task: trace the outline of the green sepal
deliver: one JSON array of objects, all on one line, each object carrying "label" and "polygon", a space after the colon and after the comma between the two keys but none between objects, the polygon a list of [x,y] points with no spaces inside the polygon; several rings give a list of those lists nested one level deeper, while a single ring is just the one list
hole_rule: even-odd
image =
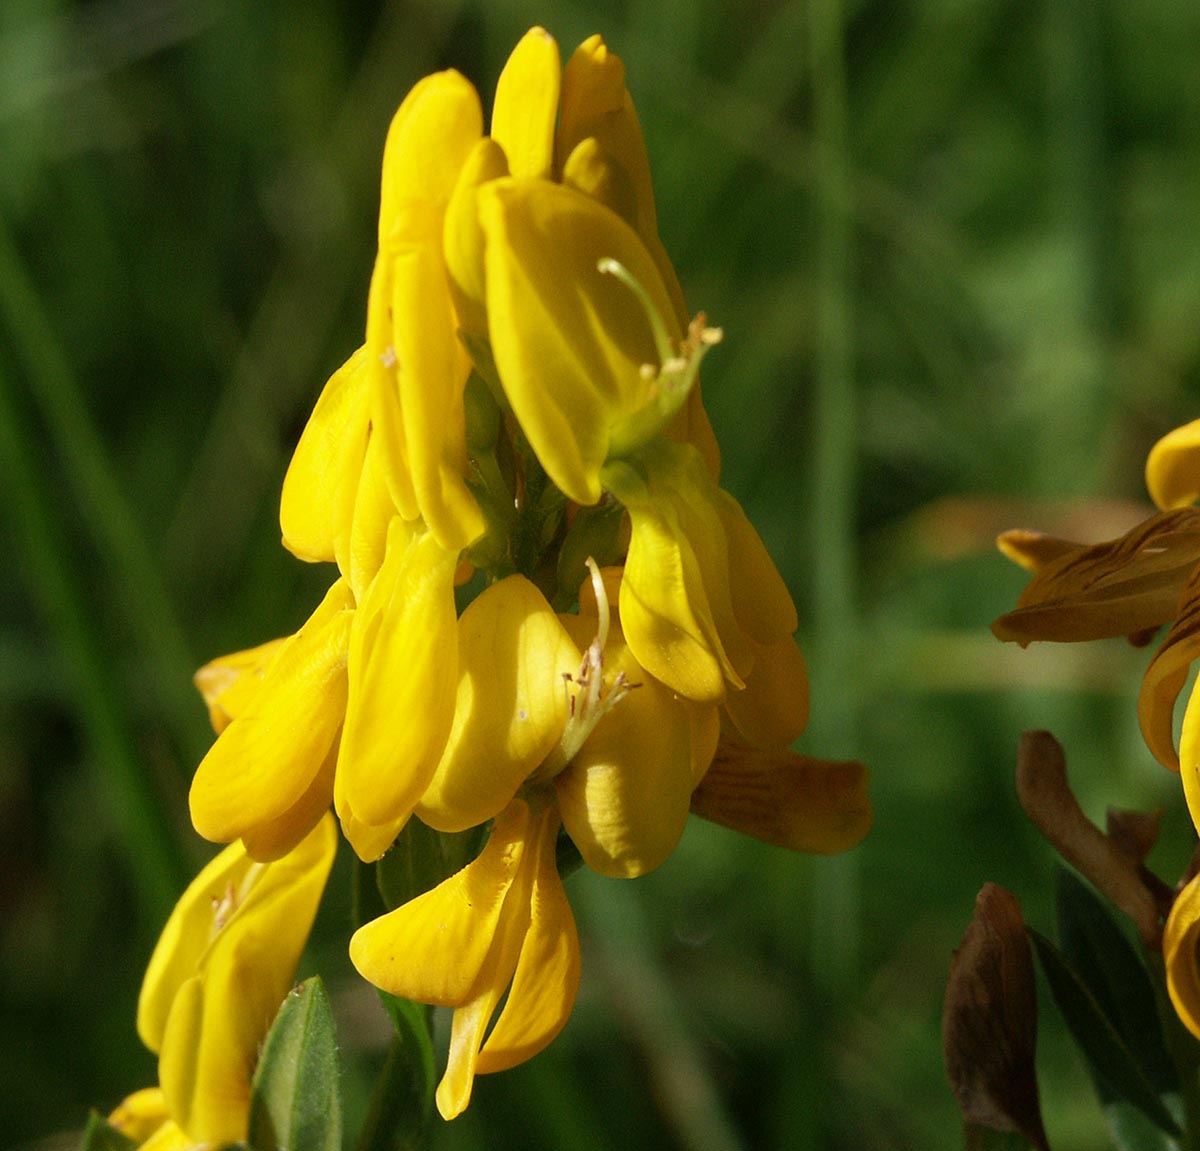
[{"label": "green sepal", "polygon": [[334,1022],[329,1000],[320,978],[314,976],[292,991],[284,1001],[267,1036],[252,1082],[248,1129],[250,1145],[257,1151],[341,1151],[342,1115],[338,1057]]},{"label": "green sepal", "polygon": [[1178,1073],[1168,1051],[1159,1018],[1156,994],[1146,967],[1100,897],[1074,873],[1060,867],[1055,879],[1060,944],[1064,955],[1080,975],[1159,1096],[1180,1091]]},{"label": "green sepal", "polygon": [[558,559],[557,571],[558,595],[554,603],[556,610],[566,611],[572,608],[577,600],[579,589],[588,574],[585,561],[590,557],[602,568],[618,563],[621,558],[621,531],[625,508],[611,498],[606,498],[593,507],[579,509],[563,540]]},{"label": "green sepal", "polygon": [[387,910],[392,910],[431,889],[469,863],[478,855],[486,838],[483,827],[459,833],[444,833],[433,830],[414,816],[407,823],[393,845],[375,866],[376,882]]},{"label": "green sepal", "polygon": [[99,1113],[92,1111],[89,1116],[81,1138],[80,1151],[131,1151],[138,1146],[137,1142],[112,1125]]},{"label": "green sepal", "polygon": [[1152,1083],[1086,983],[1058,947],[1034,929],[1027,927],[1053,996],[1066,1023],[1101,1089],[1134,1105],[1161,1129],[1173,1135],[1179,1135],[1179,1127]]},{"label": "green sepal", "polygon": [[435,1060],[429,1022],[430,1008],[380,991],[380,996],[393,1024],[394,1036],[372,1098],[372,1103],[359,1140],[358,1151],[415,1151],[424,1146],[432,1114],[435,1086]]}]

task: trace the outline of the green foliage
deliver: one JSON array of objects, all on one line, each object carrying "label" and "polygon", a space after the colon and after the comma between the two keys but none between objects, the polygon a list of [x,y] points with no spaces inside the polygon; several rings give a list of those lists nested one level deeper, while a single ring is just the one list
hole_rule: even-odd
[{"label": "green foliage", "polygon": [[1179,1135],[1179,1128],[1165,1101],[1089,986],[1085,978],[1053,943],[1034,929],[1028,929],[1054,998],[1095,1078],[1102,1097],[1124,1099],[1136,1107],[1159,1128],[1172,1135]]},{"label": "green foliage", "polygon": [[287,995],[267,1036],[253,1079],[249,1123],[249,1142],[254,1151],[340,1151],[342,1143],[342,1106],[339,1061],[333,1015],[321,978],[313,976]]},{"label": "green foliage", "polygon": [[433,1110],[435,1080],[434,1054],[429,1026],[430,1011],[427,1007],[380,992],[394,1029],[394,1036],[374,1093],[371,1108],[358,1141],[359,1151],[415,1151],[424,1146]]}]

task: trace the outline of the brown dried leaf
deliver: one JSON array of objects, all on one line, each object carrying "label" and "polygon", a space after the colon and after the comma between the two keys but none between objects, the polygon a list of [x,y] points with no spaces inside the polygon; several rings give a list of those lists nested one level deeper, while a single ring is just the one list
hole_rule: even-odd
[{"label": "brown dried leaf", "polygon": [[1024,811],[1061,856],[1088,879],[1131,919],[1146,947],[1161,950],[1161,911],[1158,900],[1144,879],[1140,862],[1120,847],[1085,816],[1070,788],[1062,748],[1050,733],[1044,731],[1023,732],[1017,756],[1016,789]]},{"label": "brown dried leaf", "polygon": [[1040,1111],[1034,1058],[1036,1042],[1036,995],[1031,951],[1016,897],[991,882],[983,887],[976,900],[974,915],[952,960],[943,1010],[943,1053],[950,1084],[966,1122],[1023,1136],[1042,1151],[1049,1151]]}]

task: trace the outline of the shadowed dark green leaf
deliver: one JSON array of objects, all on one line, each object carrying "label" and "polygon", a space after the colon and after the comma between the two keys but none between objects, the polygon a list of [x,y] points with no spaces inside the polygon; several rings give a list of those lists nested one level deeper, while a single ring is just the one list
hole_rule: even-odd
[{"label": "shadowed dark green leaf", "polygon": [[1180,1129],[1125,1042],[1110,1021],[1086,983],[1060,950],[1048,939],[1032,928],[1027,928],[1040,960],[1052,993],[1071,1032],[1095,1076],[1114,1096],[1123,1098],[1138,1108],[1161,1129],[1175,1135]]},{"label": "shadowed dark green leaf", "polygon": [[1129,940],[1121,930],[1103,901],[1075,873],[1060,868],[1056,877],[1059,935],[1062,951],[1086,984],[1159,1095],[1179,1090],[1178,1074],[1167,1050],[1159,1019],[1155,992],[1148,973]]},{"label": "shadowed dark green leaf", "polygon": [[360,1151],[415,1151],[423,1146],[432,1114],[435,1080],[434,1052],[429,1027],[429,1008],[385,993],[379,993],[393,1023],[394,1037],[374,1093],[369,1114],[364,1124],[358,1146]]},{"label": "shadowed dark green leaf", "polygon": [[[1142,1112],[1123,1100],[1116,1100],[1104,1106],[1104,1113],[1114,1144],[1122,1151],[1178,1151],[1179,1144],[1169,1135],[1153,1124]],[[1164,1096],[1164,1102],[1174,1115],[1181,1116],[1181,1103],[1177,1095]]]},{"label": "shadowed dark green leaf", "polygon": [[340,1151],[342,1124],[339,1066],[334,1022],[327,994],[319,977],[312,977],[287,996],[269,1032],[253,1079],[249,1123],[249,1141],[256,1151]]},{"label": "shadowed dark green leaf", "polygon": [[89,1116],[80,1144],[80,1151],[132,1151],[137,1145],[136,1141],[130,1138],[109,1123],[99,1114],[93,1111]]}]

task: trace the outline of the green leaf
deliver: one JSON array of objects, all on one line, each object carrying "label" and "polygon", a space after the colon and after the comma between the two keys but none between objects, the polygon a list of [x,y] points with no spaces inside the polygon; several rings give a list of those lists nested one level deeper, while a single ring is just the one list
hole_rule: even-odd
[{"label": "green leaf", "polygon": [[1059,949],[1048,939],[1032,928],[1027,928],[1036,950],[1055,1000],[1071,1032],[1097,1079],[1111,1093],[1132,1103],[1160,1128],[1173,1135],[1179,1135],[1179,1128],[1153,1085],[1083,979]]},{"label": "green leaf", "polygon": [[1179,1091],[1178,1074],[1163,1037],[1154,988],[1144,964],[1100,897],[1074,873],[1060,867],[1056,877],[1059,936],[1063,953],[1082,978],[1159,1095]]},{"label": "green leaf", "polygon": [[414,816],[409,820],[393,845],[376,865],[378,889],[387,908],[394,909],[429,890],[465,866],[478,855],[486,838],[485,826],[460,833],[444,833],[433,830]]},{"label": "green leaf", "polygon": [[80,1151],[133,1151],[138,1143],[113,1126],[94,1110],[89,1116],[80,1144]]},{"label": "green leaf", "polygon": [[374,1094],[370,1110],[359,1141],[359,1151],[416,1151],[423,1146],[432,1115],[435,1084],[435,1059],[429,1025],[429,1009],[422,1005],[379,992],[393,1024],[394,1037]]},{"label": "green leaf", "polygon": [[[1179,1143],[1152,1123],[1137,1109],[1123,1100],[1116,1100],[1104,1107],[1105,1116],[1115,1146],[1121,1151],[1178,1151]],[[1164,1102],[1172,1113],[1182,1120],[1182,1104],[1178,1095],[1164,1096]]]},{"label": "green leaf", "polygon": [[253,1079],[249,1123],[249,1141],[256,1151],[340,1151],[342,1124],[339,1066],[334,1023],[329,1000],[319,977],[312,977],[287,996],[269,1032]]},{"label": "green leaf", "polygon": [[352,862],[352,916],[355,927],[359,927],[387,913],[389,909],[380,891],[378,880],[377,865],[364,863],[355,855]]}]

